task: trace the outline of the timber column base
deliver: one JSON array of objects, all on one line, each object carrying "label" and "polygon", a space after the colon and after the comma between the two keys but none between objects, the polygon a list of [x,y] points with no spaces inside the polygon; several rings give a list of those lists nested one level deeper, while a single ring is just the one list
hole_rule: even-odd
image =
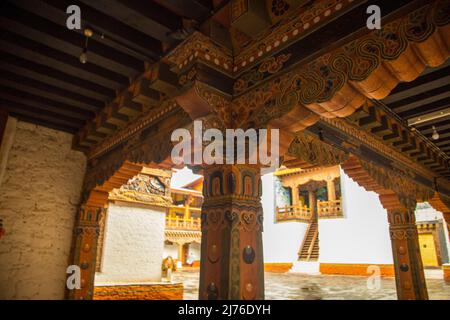
[{"label": "timber column base", "polygon": [[262,238],[262,223],[263,215],[260,201],[261,191],[260,168],[242,165],[218,165],[204,168],[204,202],[202,208],[202,238],[199,298],[204,300],[225,299],[243,299],[248,300],[264,298],[264,276]]},{"label": "timber column base", "polygon": [[71,264],[80,267],[81,275],[81,289],[76,289],[68,290],[68,298],[77,300],[84,299],[92,299],[94,292],[94,281],[96,264],[97,248],[97,244],[100,231],[99,223],[105,210],[103,207],[97,207],[84,205],[80,208],[75,227],[72,254],[72,259]]},{"label": "timber column base", "polygon": [[416,228],[414,211],[404,210],[388,210],[388,215],[390,227],[389,227],[392,246],[398,299],[401,300],[427,300],[428,296],[423,267],[419,244],[417,226]]}]

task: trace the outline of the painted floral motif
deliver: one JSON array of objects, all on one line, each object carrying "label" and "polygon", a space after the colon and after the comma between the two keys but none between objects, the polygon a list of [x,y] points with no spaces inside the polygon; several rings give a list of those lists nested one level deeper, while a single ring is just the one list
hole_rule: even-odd
[{"label": "painted floral motif", "polygon": [[286,1],[280,0],[273,0],[272,2],[272,6],[271,10],[274,15],[276,16],[280,16],[284,14],[288,11],[290,7],[288,3]]},{"label": "painted floral motif", "polygon": [[245,91],[249,87],[254,84],[260,81],[264,78],[266,74],[274,74],[281,70],[284,64],[291,56],[291,54],[282,54],[276,57],[271,57],[267,59],[260,65],[258,69],[251,70],[243,75],[235,82],[234,87],[234,92],[239,93]]},{"label": "painted floral motif", "polygon": [[258,71],[262,73],[268,72],[267,73],[273,74],[277,72],[282,69],[283,65],[291,56],[291,54],[282,54],[276,57],[272,57],[266,60],[259,66]]}]

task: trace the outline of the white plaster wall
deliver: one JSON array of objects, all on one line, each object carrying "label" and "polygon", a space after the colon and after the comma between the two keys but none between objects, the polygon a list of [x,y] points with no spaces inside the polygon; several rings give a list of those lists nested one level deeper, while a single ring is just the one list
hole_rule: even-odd
[{"label": "white plaster wall", "polygon": [[[168,258],[166,257],[170,256],[175,259],[178,259],[178,244],[165,244],[164,247],[163,254],[163,258]],[[200,244],[194,242],[189,244],[189,254],[192,253],[193,255],[194,260],[200,260]]]},{"label": "white plaster wall", "polygon": [[192,252],[193,258],[195,261],[200,260],[201,254],[200,256],[200,251],[201,245],[199,243],[194,242],[190,244],[189,245],[189,254],[191,254]]},{"label": "white plaster wall", "polygon": [[80,199],[81,189],[85,171],[85,156],[80,152],[71,150],[72,135],[62,132],[18,121],[13,142],[7,160],[0,192],[0,215],[7,233],[0,241],[0,299],[64,299],[66,275],[71,244],[74,219]]},{"label": "white plaster wall", "polygon": [[418,204],[418,205],[415,212],[416,221],[419,222],[426,221],[443,220],[443,214],[439,211],[436,210],[430,206],[429,205],[425,206]]},{"label": "white plaster wall", "polygon": [[343,204],[345,219],[331,219],[327,220],[323,219],[319,219],[319,245],[320,249],[319,262],[323,263],[388,264],[393,264],[392,252],[387,219],[387,212],[382,206],[376,193],[367,191],[352,180],[341,170],[341,181]]},{"label": "white plaster wall", "polygon": [[100,273],[96,273],[95,284],[114,284],[148,282],[157,282],[161,281],[161,267],[164,245],[165,213],[165,209],[132,206],[131,204],[118,204],[110,203],[107,214],[102,264],[102,269]]},{"label": "white plaster wall", "polygon": [[264,218],[263,245],[264,262],[266,263],[277,262],[292,263],[298,260],[298,251],[302,242],[308,224],[295,222],[275,223],[275,199],[274,178],[273,174],[267,174],[261,177],[263,186],[262,191],[262,202]]},{"label": "white plaster wall", "polygon": [[163,254],[163,258],[168,258],[166,257],[170,256],[174,259],[178,259],[178,244],[166,244],[164,245]]}]

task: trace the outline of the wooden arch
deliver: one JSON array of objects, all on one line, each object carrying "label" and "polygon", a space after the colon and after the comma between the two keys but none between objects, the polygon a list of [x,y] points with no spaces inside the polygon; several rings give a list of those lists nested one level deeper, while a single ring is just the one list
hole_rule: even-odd
[{"label": "wooden arch", "polygon": [[[170,135],[173,128],[185,127],[195,119],[214,113],[227,128],[270,127],[280,128],[282,145],[287,153],[294,153],[293,160],[302,150],[288,150],[296,138],[297,133],[314,124],[320,119],[347,117],[360,108],[368,98],[382,99],[401,81],[412,81],[428,66],[437,66],[445,62],[450,54],[450,26],[448,14],[448,1],[434,1],[405,16],[388,23],[379,31],[375,31],[309,61],[301,61],[287,69],[264,76],[264,81],[250,86],[238,75],[231,75],[234,83],[232,94],[221,94],[202,84],[202,79],[194,73],[190,82],[191,88],[183,88],[183,93],[174,98],[175,106],[156,122],[143,124],[138,121],[125,128],[108,141],[102,143],[102,151],[94,150],[90,152],[84,188],[83,201],[75,229],[72,264],[80,265],[82,270],[82,289],[70,292],[70,298],[91,298],[95,265],[97,222],[106,202],[109,190],[122,185],[141,170],[143,165],[171,165],[169,158],[171,148]],[[397,254],[407,256],[409,260],[396,259],[396,270],[400,276],[397,285],[399,298],[427,298],[417,251],[416,240],[412,226],[411,207],[418,197],[425,199],[431,198],[430,191],[412,184],[402,177],[392,180],[390,185],[383,184],[383,172],[372,165],[351,157],[346,162],[347,152],[327,153],[326,148],[310,140],[307,145],[323,151],[324,159],[305,158],[304,162],[325,161],[342,163],[346,171],[366,187],[380,194],[380,199],[390,215],[390,220],[395,236],[394,258]],[[406,235],[400,239],[401,233]]]},{"label": "wooden arch", "polygon": [[428,200],[428,203],[436,210],[442,212],[444,218],[446,222],[448,231],[450,236],[450,198],[443,195],[438,192],[436,192],[433,196],[433,197]]},{"label": "wooden arch", "polygon": [[302,134],[297,134],[294,142],[289,149],[289,155],[295,159],[287,160],[293,164],[306,163],[313,166],[326,166],[340,164],[345,173],[367,191],[377,192],[381,203],[387,212],[391,238],[396,278],[397,294],[399,299],[428,299],[424,274],[419,248],[417,228],[415,222],[415,212],[416,202],[428,201],[433,204],[439,202],[440,210],[444,210],[442,206],[443,202],[439,200],[442,195],[437,195],[429,188],[421,185],[411,179],[407,174],[364,160],[359,156],[347,153],[310,136]]},{"label": "wooden arch", "polygon": [[387,211],[396,278],[397,295],[399,299],[428,299],[428,296],[422,262],[419,248],[417,228],[415,222],[415,208],[416,200],[421,201],[426,200],[431,194],[429,190],[425,190],[414,183],[407,180],[407,178],[401,177],[392,172],[384,172],[386,169],[379,168],[375,169],[369,164],[351,155],[348,160],[341,165],[342,168],[347,175],[368,191],[375,191],[379,196],[380,202]]}]

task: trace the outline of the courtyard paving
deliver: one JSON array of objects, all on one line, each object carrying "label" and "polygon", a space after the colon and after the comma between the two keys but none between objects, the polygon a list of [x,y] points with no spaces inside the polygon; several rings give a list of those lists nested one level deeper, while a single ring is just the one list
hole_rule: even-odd
[{"label": "courtyard paving", "polygon": [[[265,273],[265,289],[266,299],[271,300],[377,300],[396,300],[395,281],[393,278],[381,278],[379,289],[369,289],[367,283],[367,277],[355,276],[311,275],[288,273]],[[177,271],[174,275],[173,281],[184,283],[184,299],[189,300],[194,300],[198,299],[198,290],[199,274],[198,270],[191,270],[187,271]],[[450,283],[446,283],[440,279],[427,279],[427,286],[430,299],[435,300],[450,300]]]}]

